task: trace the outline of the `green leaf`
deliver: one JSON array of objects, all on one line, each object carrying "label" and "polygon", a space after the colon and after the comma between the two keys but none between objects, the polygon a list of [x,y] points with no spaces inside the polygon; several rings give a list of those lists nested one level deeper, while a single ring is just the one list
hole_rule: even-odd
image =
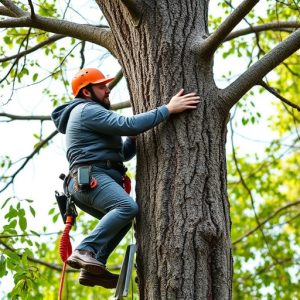
[{"label": "green leaf", "polygon": [[54,213],[55,212],[55,208],[54,207],[50,209],[48,213],[50,215]]},{"label": "green leaf", "polygon": [[8,274],[7,270],[6,269],[6,260],[3,254],[1,254],[0,257],[0,278]]},{"label": "green leaf", "polygon": [[19,264],[20,260],[20,256],[16,253],[12,251],[8,250],[4,250],[3,253],[9,257],[7,260],[7,264],[8,262],[10,263]]},{"label": "green leaf", "polygon": [[3,39],[4,41],[7,45],[11,45],[12,43],[12,41],[10,37],[9,36],[5,36]]},{"label": "green leaf", "polygon": [[31,230],[30,231],[31,233],[39,237],[40,235],[38,232]]},{"label": "green leaf", "polygon": [[33,207],[31,205],[30,208],[31,213],[33,216],[34,218],[36,215],[36,213]]},{"label": "green leaf", "polygon": [[249,119],[248,118],[244,118],[243,116],[242,120],[242,124],[245,126],[249,121]]},{"label": "green leaf", "polygon": [[24,231],[26,230],[27,226],[27,222],[26,218],[20,215],[19,218],[19,225],[21,230]]},{"label": "green leaf", "polygon": [[33,82],[35,82],[38,78],[38,73],[35,73],[32,78]]},{"label": "green leaf", "polygon": [[10,198],[7,198],[1,208],[2,210],[6,205],[12,198],[13,197],[8,197]]},{"label": "green leaf", "polygon": [[56,223],[58,218],[60,214],[61,213],[58,213],[54,215],[52,219],[54,224],[55,223]]},{"label": "green leaf", "polygon": [[29,203],[33,203],[35,201],[31,199],[23,199]]},{"label": "green leaf", "polygon": [[5,216],[6,219],[10,220],[18,215],[18,213],[16,209],[14,209],[11,205],[10,208],[8,212]]}]

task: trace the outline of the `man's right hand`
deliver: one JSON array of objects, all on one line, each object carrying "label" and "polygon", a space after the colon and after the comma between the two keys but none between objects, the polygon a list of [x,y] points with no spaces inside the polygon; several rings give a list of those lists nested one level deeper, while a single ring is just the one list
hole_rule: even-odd
[{"label": "man's right hand", "polygon": [[181,89],[176,95],[172,97],[170,101],[166,106],[168,109],[170,114],[174,114],[182,112],[186,110],[192,109],[196,109],[200,101],[199,102],[200,97],[195,94],[197,93],[189,93],[184,95],[184,89]]}]

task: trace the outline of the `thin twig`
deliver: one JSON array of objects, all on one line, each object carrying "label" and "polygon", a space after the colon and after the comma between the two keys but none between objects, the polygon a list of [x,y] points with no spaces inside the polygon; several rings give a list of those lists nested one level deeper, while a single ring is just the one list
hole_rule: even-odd
[{"label": "thin twig", "polygon": [[[49,268],[57,271],[61,271],[63,267],[55,264],[51,264],[41,260],[29,256],[27,257],[28,261],[29,261],[45,266]],[[7,249],[15,253],[16,253],[16,250],[2,241],[0,241],[0,244],[4,246]],[[79,272],[79,270],[71,269],[68,268],[66,271],[69,272]],[[17,254],[21,257],[23,255],[19,254]]]},{"label": "thin twig", "polygon": [[248,186],[244,179],[243,175],[240,169],[236,155],[235,149],[234,146],[234,142],[233,140],[234,134],[232,122],[232,117],[230,121],[231,135],[231,143],[233,158],[236,168],[237,171],[240,178],[241,183],[244,188],[248,194],[250,198],[252,207],[257,225],[259,229],[260,230],[266,245],[271,257],[276,261],[278,260],[272,253],[268,242],[263,230],[255,208],[254,198],[251,191]]},{"label": "thin twig", "polygon": [[84,41],[82,41],[81,46],[80,52],[81,60],[81,64],[80,69],[82,69],[84,67],[85,63],[85,57],[84,53],[86,42]]},{"label": "thin twig", "polygon": [[296,105],[298,104],[293,103],[285,98],[277,92],[274,88],[269,86],[266,82],[262,81],[261,80],[259,84],[272,94],[282,101],[283,102],[288,105],[299,111],[300,111],[300,106]]},{"label": "thin twig", "polygon": [[300,22],[270,22],[272,23],[268,23],[260,25],[251,25],[250,27],[234,31],[229,34],[224,41],[224,42],[229,41],[235,38],[246,35],[269,30],[275,31],[273,30],[278,30],[280,31],[285,29],[300,28]]},{"label": "thin twig", "polygon": [[20,58],[33,52],[39,49],[56,41],[65,37],[67,37],[66,36],[58,34],[55,34],[48,39],[27,50],[25,51],[20,52],[14,55],[8,57],[0,58],[0,62],[5,62],[13,59],[16,58],[20,59]]},{"label": "thin twig", "polygon": [[0,193],[7,189],[9,185],[13,183],[15,178],[18,174],[27,164],[35,155],[39,153],[40,149],[42,149],[58,132],[56,129],[55,131],[51,133],[48,137],[39,143],[31,154],[27,157],[26,158],[22,165],[10,176],[9,175],[10,179],[9,181],[0,191]]},{"label": "thin twig", "polygon": [[252,234],[259,229],[260,229],[260,227],[264,225],[279,214],[281,212],[288,209],[288,208],[299,205],[300,204],[300,200],[293,202],[281,207],[275,211],[269,216],[264,220],[259,223],[256,227],[250,230],[242,236],[234,241],[233,243],[232,241],[232,245],[234,245],[240,242],[245,238]]},{"label": "thin twig", "polygon": [[32,1],[33,0],[28,0],[31,12],[31,18],[34,19],[36,17],[33,4]]},{"label": "thin twig", "polygon": [[[56,264],[51,264],[41,260],[29,256],[27,257],[28,261],[29,261],[42,265],[49,268],[57,271],[61,271],[63,267]],[[2,241],[0,241],[0,244],[4,246],[7,249],[15,253],[19,256],[21,257],[22,255],[17,253],[17,252],[16,249],[13,248],[7,244]],[[119,270],[121,269],[121,265],[112,265],[114,266],[109,266],[109,269],[114,270]],[[75,273],[79,272],[79,270],[68,268],[67,268],[66,272]]]}]

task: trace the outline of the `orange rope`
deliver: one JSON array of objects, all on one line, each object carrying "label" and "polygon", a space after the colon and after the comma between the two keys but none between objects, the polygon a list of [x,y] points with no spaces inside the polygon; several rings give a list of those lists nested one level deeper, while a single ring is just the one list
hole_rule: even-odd
[{"label": "orange rope", "polygon": [[59,292],[59,296],[58,299],[61,300],[62,298],[62,293],[64,281],[65,272],[67,264],[66,261],[63,266],[62,275],[60,282]]},{"label": "orange rope", "polygon": [[69,256],[71,255],[72,251],[72,245],[71,245],[69,233],[72,227],[72,223],[73,217],[71,216],[67,216],[65,228],[63,232],[61,237],[59,250],[60,256],[62,260],[64,263],[62,271],[62,276],[60,281],[59,294],[58,299],[61,300],[64,281],[64,278],[67,264],[66,262]]}]

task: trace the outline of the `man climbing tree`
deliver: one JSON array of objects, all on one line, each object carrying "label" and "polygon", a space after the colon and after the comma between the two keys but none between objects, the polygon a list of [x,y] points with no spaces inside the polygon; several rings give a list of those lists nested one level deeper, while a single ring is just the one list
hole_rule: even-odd
[{"label": "man climbing tree", "polygon": [[[263,79],[271,71],[300,48],[300,34],[299,23],[283,14],[284,22],[279,21],[252,26],[244,30],[233,30],[255,7],[263,2],[258,0],[242,0],[213,32],[208,32],[208,0],[191,1],[187,0],[137,0],[95,1],[109,23],[109,28],[104,26],[80,24],[56,18],[49,18],[37,13],[35,5],[29,0],[29,5],[18,5],[10,0],[2,0],[0,28],[18,27],[34,29],[57,34],[44,41],[49,43],[66,36],[100,45],[105,48],[118,59],[127,82],[133,111],[137,115],[162,106],[182,87],[187,91],[195,91],[202,99],[196,110],[176,116],[137,137],[137,201],[139,208],[139,216],[137,222],[137,263],[139,294],[141,300],[172,299],[231,299],[233,266],[230,236],[231,225],[227,189],[225,148],[229,110],[253,87],[259,84],[281,98]],[[260,51],[259,58],[225,88],[221,89],[216,86],[213,69],[214,54],[224,42],[245,34],[262,32],[271,29],[284,31],[284,38],[265,55]],[[293,1],[287,1],[296,7],[296,16],[300,9]],[[287,104],[299,109],[297,105],[284,100]],[[275,1],[266,1],[273,6],[279,2]],[[231,7],[232,2],[225,1]]]},{"label": "man climbing tree", "polygon": [[[59,131],[66,134],[67,148],[67,156],[70,166],[70,178],[68,186],[68,190],[72,195],[77,206],[84,211],[101,220],[91,233],[77,247],[67,261],[70,266],[76,269],[81,269],[79,280],[81,284],[90,286],[99,285],[109,288],[116,288],[118,277],[106,270],[106,262],[111,253],[130,229],[132,219],[138,214],[138,207],[134,200],[122,188],[125,183],[126,169],[122,162],[132,158],[136,153],[135,140],[137,135],[156,126],[173,114],[196,108],[200,98],[193,93],[183,95],[182,89],[171,99],[169,103],[149,112],[129,117],[119,115],[110,111],[109,89],[106,84],[111,82],[114,78],[106,78],[99,70],[92,68],[84,68],[73,77],[72,84],[73,94],[76,98],[70,103],[57,107],[52,114],[53,120]],[[121,136],[129,136],[123,144]]]}]

